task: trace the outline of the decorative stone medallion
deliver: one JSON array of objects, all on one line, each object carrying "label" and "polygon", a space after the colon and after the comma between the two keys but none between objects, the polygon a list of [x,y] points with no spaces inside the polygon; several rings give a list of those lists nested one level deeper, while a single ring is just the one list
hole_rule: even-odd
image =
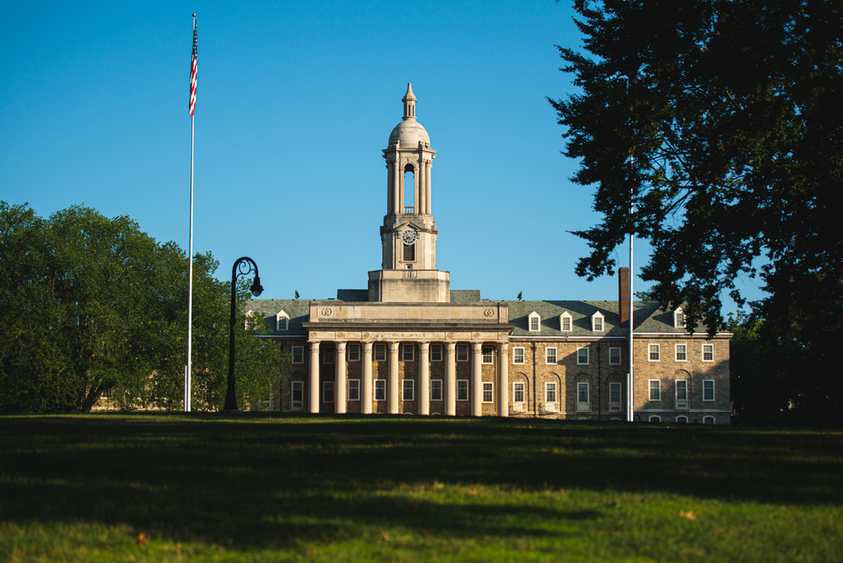
[{"label": "decorative stone medallion", "polygon": [[332,309],[330,308],[323,308],[321,312],[322,312],[322,315],[327,317],[332,315]]}]

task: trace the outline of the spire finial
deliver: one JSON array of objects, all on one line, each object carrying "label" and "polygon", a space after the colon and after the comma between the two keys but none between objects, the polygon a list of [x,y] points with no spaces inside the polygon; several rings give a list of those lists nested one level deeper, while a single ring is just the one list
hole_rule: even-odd
[{"label": "spire finial", "polygon": [[406,120],[411,119],[415,120],[415,104],[417,100],[413,93],[412,88],[411,82],[408,82],[408,86],[407,91],[402,99],[404,103],[404,114],[403,119]]}]

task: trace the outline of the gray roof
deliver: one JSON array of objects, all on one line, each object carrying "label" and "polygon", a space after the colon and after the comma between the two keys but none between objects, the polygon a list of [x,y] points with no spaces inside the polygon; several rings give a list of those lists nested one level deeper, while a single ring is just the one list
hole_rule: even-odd
[{"label": "gray roof", "polygon": [[[499,301],[489,300],[489,302],[502,302],[508,305],[510,323],[514,325],[513,336],[601,336],[618,337],[627,335],[627,329],[619,326],[619,301],[579,301],[573,300],[513,301]],[[285,311],[290,317],[289,329],[285,331],[274,331],[272,335],[304,336],[306,333],[301,324],[309,321],[309,307],[311,300],[301,299],[256,299],[248,302],[246,309],[261,313],[265,318],[273,320],[278,311]],[[655,302],[634,301],[636,332],[685,333],[685,329],[673,327],[673,312],[664,310]],[[480,301],[480,292],[476,290],[451,290],[451,303],[468,303]],[[352,299],[356,297],[367,297],[367,290],[338,290],[337,300],[347,302],[366,302],[366,299]],[[599,333],[592,332],[591,317],[598,311],[604,315],[604,331]],[[528,317],[534,310],[541,318],[541,330],[537,333],[528,331]],[[560,316],[567,311],[572,316],[572,332],[561,332]],[[274,321],[268,324],[274,329]]]},{"label": "gray roof", "polygon": [[[290,317],[289,328],[287,331],[274,331],[272,335],[297,335],[302,336],[306,334],[301,323],[309,321],[309,310],[310,300],[294,299],[254,299],[247,302],[246,309],[262,314],[267,319],[274,318],[277,313],[283,310]],[[274,329],[274,321],[268,325]]]}]

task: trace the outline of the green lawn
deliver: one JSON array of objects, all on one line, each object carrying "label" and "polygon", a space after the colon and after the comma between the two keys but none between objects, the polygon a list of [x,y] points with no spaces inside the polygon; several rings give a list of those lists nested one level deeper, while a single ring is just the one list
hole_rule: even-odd
[{"label": "green lawn", "polygon": [[843,431],[753,430],[698,426],[661,426],[504,419],[456,419],[400,417],[297,417],[274,414],[215,415],[103,415],[0,418],[0,561],[600,561],[843,562]]}]

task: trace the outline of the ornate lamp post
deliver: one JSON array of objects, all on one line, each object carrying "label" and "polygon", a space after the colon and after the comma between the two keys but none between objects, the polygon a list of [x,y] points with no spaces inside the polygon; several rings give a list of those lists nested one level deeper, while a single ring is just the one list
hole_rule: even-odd
[{"label": "ornate lamp post", "polygon": [[234,264],[232,269],[231,296],[230,337],[229,371],[228,378],[228,386],[225,404],[223,412],[240,412],[237,403],[235,385],[236,381],[235,370],[235,331],[236,317],[235,313],[236,301],[236,280],[238,276],[244,276],[254,272],[255,274],[254,282],[250,289],[251,293],[256,297],[262,293],[263,289],[260,283],[258,272],[258,268],[255,262],[249,257],[241,257]]}]

